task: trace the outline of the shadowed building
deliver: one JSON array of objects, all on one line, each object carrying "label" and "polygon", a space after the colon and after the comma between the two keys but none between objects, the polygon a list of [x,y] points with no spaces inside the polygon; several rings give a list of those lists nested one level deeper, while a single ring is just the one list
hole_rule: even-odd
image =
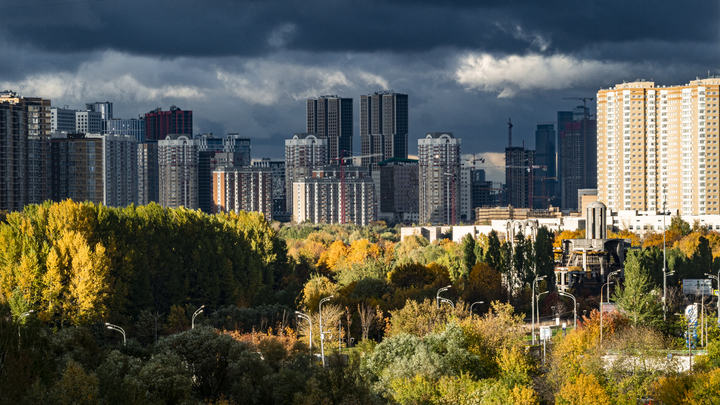
[{"label": "shadowed building", "polygon": [[360,129],[361,151],[362,156],[379,155],[362,159],[362,166],[368,166],[392,158],[407,158],[408,154],[408,95],[389,91],[360,96]]},{"label": "shadowed building", "polygon": [[338,164],[339,157],[352,156],[353,152],[353,98],[341,98],[335,95],[327,95],[312,99],[306,99],[307,129],[307,133],[313,133],[320,139],[327,140],[327,147],[328,161],[332,164]]}]

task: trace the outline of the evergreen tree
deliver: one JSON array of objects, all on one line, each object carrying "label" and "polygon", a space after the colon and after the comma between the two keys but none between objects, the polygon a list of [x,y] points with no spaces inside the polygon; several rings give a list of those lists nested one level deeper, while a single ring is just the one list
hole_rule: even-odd
[{"label": "evergreen tree", "polygon": [[662,305],[659,299],[658,293],[653,284],[646,268],[642,267],[641,258],[642,253],[638,251],[631,251],[626,258],[625,263],[625,282],[623,287],[615,290],[614,297],[620,310],[628,316],[633,326],[641,325],[650,326],[657,326],[662,319]]},{"label": "evergreen tree", "polygon": [[539,228],[537,234],[535,242],[533,246],[535,266],[535,276],[542,275],[546,276],[546,281],[548,286],[555,286],[554,261],[553,245],[554,235],[544,226]]},{"label": "evergreen tree", "polygon": [[463,254],[463,263],[464,273],[466,276],[470,274],[474,265],[478,261],[475,252],[477,243],[473,237],[469,233],[463,237],[461,244],[461,250]]},{"label": "evergreen tree", "polygon": [[493,229],[488,236],[488,247],[485,253],[485,257],[484,261],[492,268],[497,271],[502,273],[504,271],[503,266],[503,253],[502,248],[497,232]]}]

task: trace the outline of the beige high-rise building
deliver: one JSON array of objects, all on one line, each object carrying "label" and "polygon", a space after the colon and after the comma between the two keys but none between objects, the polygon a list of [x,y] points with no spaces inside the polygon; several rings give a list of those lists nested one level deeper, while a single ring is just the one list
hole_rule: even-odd
[{"label": "beige high-rise building", "polygon": [[262,213],[269,222],[273,220],[273,170],[268,167],[221,167],[213,170],[213,190],[212,213],[250,211]]},{"label": "beige high-rise building", "polygon": [[162,207],[178,208],[182,206],[189,209],[198,209],[199,205],[198,169],[199,159],[199,142],[193,139],[187,134],[168,134],[165,139],[158,141],[159,202]]},{"label": "beige high-rise building", "polygon": [[653,82],[641,81],[619,84],[612,88],[600,90],[597,95],[597,127],[598,199],[606,204],[611,211],[628,210],[661,211],[665,196],[668,210],[679,210],[680,215],[720,214],[720,191],[718,179],[719,151],[718,113],[720,77],[712,77],[705,79],[698,79],[682,86],[656,86]]}]

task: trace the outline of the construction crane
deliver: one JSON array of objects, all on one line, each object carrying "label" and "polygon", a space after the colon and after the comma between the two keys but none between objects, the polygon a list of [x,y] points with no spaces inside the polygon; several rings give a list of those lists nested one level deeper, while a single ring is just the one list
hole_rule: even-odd
[{"label": "construction crane", "polygon": [[511,149],[512,147],[512,131],[513,125],[511,122],[511,118],[509,118],[508,121],[508,145]]},{"label": "construction crane", "polygon": [[340,216],[339,220],[340,224],[345,224],[345,197],[346,193],[345,184],[345,162],[349,160],[365,158],[370,158],[378,156],[383,156],[383,153],[378,153],[369,155],[353,156],[345,156],[346,151],[342,150],[340,154],[344,157],[338,158],[334,158],[330,161],[338,161],[340,168],[340,188],[339,192],[340,196]]}]

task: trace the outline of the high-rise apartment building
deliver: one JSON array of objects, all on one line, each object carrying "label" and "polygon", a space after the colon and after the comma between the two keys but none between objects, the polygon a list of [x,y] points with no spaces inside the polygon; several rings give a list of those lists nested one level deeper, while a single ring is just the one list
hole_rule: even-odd
[{"label": "high-rise apartment building", "polygon": [[[86,110],[94,112],[99,113],[101,117],[102,133],[105,134],[107,130],[107,122],[113,119],[113,103],[108,101],[104,102],[100,102],[86,103]],[[140,140],[137,141],[140,142]]]},{"label": "high-rise apartment building", "polygon": [[368,95],[362,95],[360,99],[360,128],[361,150],[362,156],[376,155],[375,156],[362,159],[362,166],[368,166],[392,158],[407,158],[408,154],[408,95],[390,92],[378,92]]},{"label": "high-rise apartment building", "polygon": [[27,204],[40,204],[51,197],[51,153],[50,149],[51,131],[51,121],[50,100],[22,97],[11,91],[1,91],[0,96],[0,210],[19,211]]},{"label": "high-rise apartment building", "polygon": [[555,206],[559,206],[560,200],[556,193],[556,186],[557,181],[556,170],[556,155],[555,140],[556,134],[553,124],[538,124],[535,134],[535,153],[534,160],[535,164],[541,168],[534,168],[534,197],[533,208],[540,209],[547,208],[551,205]]},{"label": "high-rise apartment building", "polygon": [[460,167],[461,139],[457,138],[450,132],[428,132],[425,137],[418,140],[419,170],[419,224],[456,224],[460,217]]},{"label": "high-rise apartment building", "polygon": [[306,100],[307,128],[307,133],[313,133],[320,139],[327,140],[327,148],[328,158],[331,164],[339,164],[339,157],[352,156],[353,152],[353,98],[341,98],[335,95],[328,95]]},{"label": "high-rise apartment building", "polygon": [[86,133],[101,134],[103,126],[103,122],[101,117],[101,113],[92,111],[76,111],[76,124],[75,133]]},{"label": "high-rise apartment building", "polygon": [[486,178],[485,170],[480,169],[476,169],[472,172],[471,185],[471,196],[473,213],[469,221],[473,223],[477,220],[476,213],[476,208],[481,207],[488,207],[496,205],[497,203],[492,181],[487,181]]},{"label": "high-rise apartment building", "polygon": [[419,218],[419,165],[418,160],[403,158],[391,158],[378,163],[379,180],[380,186],[378,214],[378,219],[384,219],[389,223],[416,223]]},{"label": "high-rise apartment building", "polygon": [[559,197],[561,195],[562,185],[562,175],[563,171],[562,166],[563,159],[562,158],[562,150],[561,145],[560,132],[564,130],[567,124],[572,122],[574,115],[573,111],[559,111],[557,114],[557,126],[556,149],[556,156],[557,154],[556,163],[557,161],[556,173],[558,178],[557,181],[557,193]]},{"label": "high-rise apartment building", "polygon": [[663,211],[663,201],[667,202],[666,210],[676,210],[682,215],[720,214],[720,191],[718,179],[718,141],[720,77],[691,80],[688,84],[675,86],[656,86],[654,82],[640,81],[618,84],[611,88],[600,90],[597,95],[597,131],[598,199],[606,204],[610,210],[638,210]]},{"label": "high-rise apartment building", "polygon": [[164,207],[177,208],[181,206],[190,209],[199,209],[199,201],[198,171],[199,161],[199,143],[188,134],[168,134],[165,139],[158,141],[159,190],[159,203]]},{"label": "high-rise apartment building", "polygon": [[534,151],[526,149],[523,147],[507,147],[505,150],[505,185],[506,189],[505,191],[507,204],[517,208],[527,208],[532,207],[532,201],[534,200],[533,187],[533,182]]},{"label": "high-rise apartment building", "polygon": [[242,138],[237,134],[230,134],[225,138],[215,138],[211,132],[210,134],[196,135],[195,140],[198,144],[198,168],[199,208],[204,212],[211,212],[213,201],[213,173],[216,168],[229,166],[230,167],[238,167],[249,166],[251,162],[250,149],[251,138]]},{"label": "high-rise apartment building", "polygon": [[138,144],[138,205],[146,205],[152,202],[159,203],[159,172],[158,145],[158,141],[147,141],[142,143]]},{"label": "high-rise apartment building", "polygon": [[104,176],[103,187],[103,204],[112,207],[124,207],[138,202],[138,144],[134,137],[127,135],[121,135],[103,134],[102,142],[103,172]]},{"label": "high-rise apartment building", "polygon": [[[329,177],[306,177],[294,182],[291,189],[295,199],[293,207],[293,216],[296,222],[300,223],[308,220],[314,223],[340,223],[344,214],[344,223],[350,223],[365,227],[376,220],[375,194],[375,187],[371,178],[367,177],[346,177],[343,182],[337,175]],[[344,212],[342,208],[343,200],[341,193],[344,193]]]},{"label": "high-rise apartment building", "polygon": [[316,134],[308,133],[295,133],[292,139],[285,139],[285,168],[286,172],[285,176],[286,186],[286,208],[288,212],[295,213],[293,205],[294,195],[289,191],[293,189],[293,183],[301,179],[312,175],[312,171],[329,163],[327,150],[328,146],[328,140],[319,138]]},{"label": "high-rise apartment building", "polygon": [[286,207],[286,168],[284,160],[274,160],[267,158],[253,161],[253,167],[258,167],[269,168],[273,175],[272,189],[273,211],[273,218],[282,221],[289,221],[288,214]]},{"label": "high-rise apartment building", "polygon": [[212,213],[250,211],[262,213],[269,222],[273,219],[273,174],[271,169],[266,167],[223,167],[216,169],[213,173],[213,200]]},{"label": "high-rise apartment building", "polygon": [[104,133],[119,135],[127,135],[131,136],[139,143],[144,142],[146,137],[145,134],[145,117],[140,118],[124,119],[112,119],[103,121],[104,129]]},{"label": "high-rise apartment building", "polygon": [[52,200],[57,202],[67,199],[71,199],[77,202],[89,201],[98,204],[103,203],[104,180],[105,174],[103,159],[103,139],[99,134],[93,135],[59,133],[55,132],[51,144],[52,168],[51,172],[52,184]]},{"label": "high-rise apartment building", "polygon": [[77,110],[71,110],[67,105],[63,107],[51,107],[51,132],[58,132],[75,133],[77,129],[76,126],[76,116]]},{"label": "high-rise apartment building", "polygon": [[597,184],[597,133],[596,120],[590,119],[589,110],[585,107],[579,106],[572,111],[573,117],[572,122],[564,122],[563,127],[559,127],[559,134],[558,134],[562,175],[561,192],[561,209],[566,210],[576,210],[580,209],[577,196],[580,189],[596,188]]},{"label": "high-rise apartment building", "polygon": [[193,119],[192,111],[185,111],[173,105],[169,111],[162,111],[161,107],[145,114],[145,131],[146,139],[151,140],[164,140],[168,134],[188,134],[192,139],[193,131]]}]

